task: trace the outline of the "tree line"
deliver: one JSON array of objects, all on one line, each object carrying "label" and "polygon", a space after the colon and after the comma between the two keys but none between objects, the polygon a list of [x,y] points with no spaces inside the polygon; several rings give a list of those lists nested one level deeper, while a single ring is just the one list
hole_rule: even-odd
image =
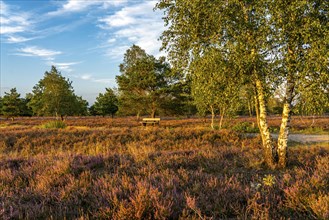
[{"label": "tree line", "polygon": [[[146,115],[153,117],[157,115],[176,116],[205,116],[211,113],[211,127],[215,128],[215,117],[219,116],[218,128],[222,127],[224,116],[245,115],[251,116],[256,115],[255,100],[253,87],[245,83],[240,78],[235,78],[221,69],[223,65],[228,66],[228,62],[218,57],[215,50],[211,51],[201,59],[195,60],[189,67],[191,72],[185,75],[175,69],[167,62],[165,57],[156,58],[146,53],[143,49],[136,45],[132,45],[125,53],[123,63],[119,65],[121,74],[115,77],[119,88],[105,88],[105,92],[98,95],[94,104],[90,106],[87,101],[74,93],[72,82],[64,77],[53,65],[50,71],[46,71],[43,78],[33,87],[32,93],[28,93],[23,99],[14,87],[2,97],[0,97],[0,115],[13,119],[18,116],[54,116],[62,120],[67,116],[113,116],[117,114],[122,116],[133,115],[137,116]],[[322,114],[329,111],[328,103],[323,104],[320,99],[313,98],[320,104],[309,103],[300,97],[300,101],[295,103],[295,114],[310,115]],[[272,92],[268,91],[266,95],[267,111],[271,114],[280,114],[283,109],[282,88]],[[321,93],[324,97],[328,93]]]}]

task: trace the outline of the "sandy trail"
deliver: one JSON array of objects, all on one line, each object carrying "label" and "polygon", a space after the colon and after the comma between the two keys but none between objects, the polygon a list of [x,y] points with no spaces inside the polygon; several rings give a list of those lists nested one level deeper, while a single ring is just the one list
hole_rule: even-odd
[{"label": "sandy trail", "polygon": [[[328,146],[329,144],[329,134],[320,135],[304,134],[289,134],[289,141],[292,141],[300,143],[313,143],[328,142]],[[247,136],[252,137],[259,135],[258,134],[254,133],[249,133],[245,135]],[[278,138],[278,134],[271,134],[274,139],[276,139]]]},{"label": "sandy trail", "polygon": [[[289,141],[292,141],[302,143],[311,143],[328,142],[329,144],[329,135],[317,135],[299,134],[290,134],[289,137]],[[278,138],[278,134],[273,134],[273,138],[277,139]]]}]

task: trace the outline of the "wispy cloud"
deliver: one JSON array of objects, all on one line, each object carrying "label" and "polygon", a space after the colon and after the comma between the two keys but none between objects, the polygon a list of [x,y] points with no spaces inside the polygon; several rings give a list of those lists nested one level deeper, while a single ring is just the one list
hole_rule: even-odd
[{"label": "wispy cloud", "polygon": [[0,14],[2,15],[7,13],[9,9],[7,5],[2,1],[0,1]]},{"label": "wispy cloud", "polygon": [[39,57],[45,60],[54,60],[55,56],[63,53],[59,51],[54,51],[37,47],[35,46],[29,46],[31,47],[26,47],[18,49],[17,52],[19,53],[15,53],[15,55],[24,56]]},{"label": "wispy cloud", "polygon": [[157,11],[152,11],[157,1],[144,1],[144,2],[129,6],[124,7],[112,15],[104,17],[99,19],[99,27],[109,33],[110,37],[107,41],[109,43],[115,40],[116,41],[115,48],[110,44],[106,54],[112,58],[122,57],[126,49],[130,47],[132,44],[136,44],[146,50],[147,52],[156,56],[163,55],[159,51],[161,44],[158,39],[164,30],[164,27],[161,13]]},{"label": "wispy cloud", "polygon": [[107,56],[113,59],[117,60],[121,60],[126,50],[129,49],[130,45],[129,46],[127,45],[119,46],[121,45],[116,45],[112,46],[110,43],[110,47],[107,48],[105,54]]},{"label": "wispy cloud", "polygon": [[101,79],[92,79],[93,82],[104,84],[110,84],[113,83],[111,84],[115,83],[115,79],[111,78],[105,78]]},{"label": "wispy cloud", "polygon": [[[52,35],[57,34],[71,30],[90,21],[93,18],[87,17],[87,16],[81,19],[75,20],[71,22],[62,24],[58,23],[54,25],[49,25],[53,18],[48,16],[47,17],[47,13],[40,15],[36,16],[35,12],[28,12],[21,10],[19,6],[14,5],[10,5],[1,0],[0,1],[0,30],[1,38],[2,42],[7,43],[21,43],[32,40],[36,39],[45,38]],[[61,1],[63,4],[63,10],[68,12],[71,11],[78,11],[89,8],[89,6],[100,4],[98,1],[92,1],[70,0],[65,3]],[[43,26],[46,24],[47,26]]]},{"label": "wispy cloud", "polygon": [[66,0],[68,1],[64,1],[56,11],[49,12],[48,15],[52,16],[56,16],[65,14],[81,12],[85,11],[89,9],[93,6],[96,6],[100,8],[105,9],[109,8],[111,6],[117,6],[125,4],[128,0],[110,0],[112,1],[106,0],[87,0],[83,1],[79,0]]},{"label": "wispy cloud", "polygon": [[27,38],[19,36],[8,36],[8,38],[4,41],[7,43],[19,43],[26,42],[37,38]]},{"label": "wispy cloud", "polygon": [[0,27],[1,41],[5,43],[20,43],[36,39],[36,37],[23,37],[25,36],[29,36],[33,30],[35,22],[31,13],[26,12],[22,11],[19,7],[9,5],[0,0]]},{"label": "wispy cloud", "polygon": [[80,78],[84,80],[91,80],[92,78],[93,77],[89,74],[85,74],[80,77]]},{"label": "wispy cloud", "polygon": [[0,34],[3,35],[19,33],[23,32],[28,31],[32,24],[31,17],[32,16],[28,13],[20,11],[17,9],[13,10],[10,6],[6,4],[2,1],[0,1]]},{"label": "wispy cloud", "polygon": [[80,62],[66,62],[64,63],[56,62],[50,61],[52,62],[49,62],[46,64],[56,66],[60,71],[64,71],[68,73],[72,72],[73,71],[72,66],[82,63]]},{"label": "wispy cloud", "polygon": [[96,83],[107,84],[113,84],[114,86],[115,82],[116,82],[114,78],[97,78],[92,75],[94,74],[85,74],[79,75],[73,74],[75,75],[69,75],[72,77],[83,80],[92,82]]}]

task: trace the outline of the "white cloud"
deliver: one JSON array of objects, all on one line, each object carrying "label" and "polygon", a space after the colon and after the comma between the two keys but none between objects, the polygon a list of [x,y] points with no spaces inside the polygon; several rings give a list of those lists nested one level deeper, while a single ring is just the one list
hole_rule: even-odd
[{"label": "white cloud", "polygon": [[35,46],[31,46],[29,47],[21,48],[16,51],[20,52],[15,54],[16,55],[23,56],[40,57],[46,60],[54,60],[54,58],[57,54],[58,55],[63,53],[59,51],[54,51],[37,47]]},{"label": "white cloud", "polygon": [[17,36],[8,36],[7,40],[6,38],[6,43],[20,43],[29,41],[34,39],[36,38],[28,38]]},{"label": "white cloud", "polygon": [[115,38],[114,38],[110,38],[107,42],[111,44],[117,41],[116,40]]},{"label": "white cloud", "polygon": [[21,35],[31,35],[35,21],[33,21],[33,16],[29,13],[20,10],[18,7],[5,4],[3,1],[0,1],[0,27],[1,41],[5,43],[20,43],[36,39],[36,37],[24,37]]},{"label": "white cloud", "polygon": [[92,79],[93,82],[105,84],[115,83],[115,79],[109,78],[105,78],[103,79]]},{"label": "white cloud", "polygon": [[65,63],[53,62],[48,62],[48,65],[52,65],[57,67],[60,71],[63,71],[68,72],[68,73],[73,71],[73,69],[71,67],[74,65],[80,64],[82,62],[69,62]]},{"label": "white cloud", "polygon": [[152,14],[156,1],[146,1],[146,2],[132,6],[124,7],[119,11],[118,11],[113,15],[100,19],[100,21],[108,25],[106,26],[113,27],[121,27],[134,24],[138,24],[141,22],[146,22],[154,18],[154,15]]},{"label": "white cloud", "polygon": [[86,80],[88,80],[92,79],[92,76],[88,74],[85,74],[81,76],[81,79]]},{"label": "white cloud", "polygon": [[102,78],[100,79],[96,78],[91,74],[84,74],[80,75],[69,75],[75,78],[83,80],[97,83],[106,84],[115,84],[115,79],[113,78]]},{"label": "white cloud", "polygon": [[124,53],[128,48],[129,50],[129,46],[127,45],[123,45],[125,46],[115,46],[108,48],[105,55],[111,57],[113,59],[121,59]]},{"label": "white cloud", "polygon": [[1,10],[0,19],[0,24],[3,25],[11,23],[10,22],[10,20],[4,17],[3,14],[6,12],[4,11],[2,12]]},{"label": "white cloud", "polygon": [[[128,25],[134,24],[138,21],[132,17],[129,17],[129,16],[126,10],[121,10],[115,14],[101,19],[98,21],[105,23],[107,26],[112,27],[120,27]],[[104,26],[102,26],[106,29],[108,27]]]},{"label": "white cloud", "polygon": [[1,15],[6,14],[8,10],[9,10],[7,5],[2,1],[0,1],[0,13]]},{"label": "white cloud", "polygon": [[127,0],[103,0],[103,7],[105,8],[109,8],[111,6],[116,6],[116,7],[124,5],[129,1]]},{"label": "white cloud", "polygon": [[111,38],[106,41],[109,43],[114,39],[118,40],[114,46],[110,44],[106,54],[112,58],[122,58],[125,51],[127,49],[133,44],[135,44],[146,50],[146,52],[157,56],[165,54],[159,52],[162,43],[157,40],[165,29],[163,24],[161,12],[152,10],[157,2],[158,1],[144,1],[144,2],[129,6],[124,7],[112,15],[99,19],[100,24],[99,27],[108,32]]},{"label": "white cloud", "polygon": [[31,15],[27,13],[20,11],[16,9],[14,10],[12,9],[2,1],[0,1],[0,34],[3,35],[18,33],[24,32],[29,30],[32,24],[31,17]]},{"label": "white cloud", "polygon": [[11,34],[16,33],[23,32],[25,31],[25,27],[21,26],[1,26],[0,29],[0,34],[4,35],[7,34]]},{"label": "white cloud", "polygon": [[51,12],[48,13],[48,15],[55,16],[71,13],[81,12],[90,9],[90,7],[94,6],[98,6],[99,8],[106,9],[110,7],[111,6],[118,6],[126,3],[128,1],[126,0],[67,0],[62,4],[58,10]]}]

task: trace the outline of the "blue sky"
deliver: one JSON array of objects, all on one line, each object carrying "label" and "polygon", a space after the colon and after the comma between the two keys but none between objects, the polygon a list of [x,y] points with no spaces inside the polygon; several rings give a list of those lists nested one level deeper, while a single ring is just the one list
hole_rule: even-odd
[{"label": "blue sky", "polygon": [[15,86],[24,98],[26,93],[31,92],[33,87],[44,76],[44,72],[50,70],[51,65],[55,65],[65,77],[71,79],[76,94],[81,96],[92,104],[99,93],[110,87],[116,87],[115,76],[120,74],[118,65],[122,62],[125,51],[133,44],[139,45],[148,53],[156,56],[165,55],[159,51],[161,43],[158,39],[164,28],[161,11],[154,11],[153,9],[157,1],[143,0],[0,0],[1,65],[0,76],[1,96]]}]

